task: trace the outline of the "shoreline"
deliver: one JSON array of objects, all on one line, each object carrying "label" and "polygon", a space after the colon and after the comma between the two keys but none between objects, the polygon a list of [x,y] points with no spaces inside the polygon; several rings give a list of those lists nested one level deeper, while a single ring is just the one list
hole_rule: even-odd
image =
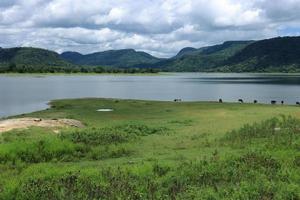
[{"label": "shoreline", "polygon": [[0,73],[0,76],[9,76],[13,77],[22,76],[105,76],[109,75],[114,76],[156,76],[161,74],[159,73]]},{"label": "shoreline", "polygon": [[57,99],[51,100],[45,103],[45,108],[43,109],[38,109],[23,113],[10,115],[6,116],[0,116],[0,121],[8,119],[10,119],[22,117],[26,115],[32,114],[36,112],[41,112],[46,111],[52,109],[52,106],[53,102],[62,101],[80,101],[85,100],[114,101],[142,102],[149,103],[159,103],[180,104],[197,104],[228,105],[235,105],[256,106],[263,106],[284,107],[299,107],[300,109],[300,106],[296,104],[283,104],[283,105],[279,102],[275,104],[267,103],[260,103],[246,102],[242,103],[238,102],[224,101],[221,103],[216,100],[217,101],[198,101],[200,100],[194,101],[184,101],[176,102],[173,100],[154,100],[134,99],[110,98],[85,97],[83,98],[73,98]]},{"label": "shoreline", "polygon": [[295,77],[299,77],[300,73],[294,73],[268,72],[159,72],[157,73],[0,73],[0,77],[29,77],[40,78],[44,77],[63,76],[69,77],[73,76],[76,77],[76,76],[80,77],[81,76],[100,76],[98,77],[105,76],[109,76],[116,77],[127,76],[131,77],[140,76],[147,76],[151,77],[160,76],[173,76],[187,74],[191,74],[198,75],[196,74],[217,75],[230,75],[228,74],[235,75],[253,75],[270,76],[274,76]]}]

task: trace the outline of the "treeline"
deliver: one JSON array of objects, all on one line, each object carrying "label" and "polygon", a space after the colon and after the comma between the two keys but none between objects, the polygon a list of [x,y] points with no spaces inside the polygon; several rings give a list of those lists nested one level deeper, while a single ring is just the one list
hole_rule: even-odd
[{"label": "treeline", "polygon": [[16,65],[15,63],[11,63],[7,65],[0,65],[0,73],[127,73],[131,74],[138,73],[157,73],[161,70],[158,69],[148,68],[115,68],[111,67],[93,66],[75,66],[77,65],[71,66],[34,66],[20,65]]}]

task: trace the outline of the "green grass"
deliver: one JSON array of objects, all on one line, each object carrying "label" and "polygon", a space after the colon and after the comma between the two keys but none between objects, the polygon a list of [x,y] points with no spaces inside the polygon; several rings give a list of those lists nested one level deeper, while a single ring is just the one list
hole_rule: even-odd
[{"label": "green grass", "polygon": [[[46,110],[16,117],[69,118],[78,119],[86,125],[84,129],[64,128],[58,135],[49,128],[32,128],[25,130],[14,130],[0,135],[0,199],[300,199],[300,181],[300,107],[275,105],[219,103],[207,102],[169,102],[105,99],[79,99],[75,100],[57,100],[52,102],[52,108]],[[101,108],[113,108],[114,112],[96,112]]]}]

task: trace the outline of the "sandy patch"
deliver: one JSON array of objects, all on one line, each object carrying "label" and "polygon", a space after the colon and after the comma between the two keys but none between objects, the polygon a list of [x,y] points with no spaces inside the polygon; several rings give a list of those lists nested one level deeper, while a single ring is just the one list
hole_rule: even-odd
[{"label": "sandy patch", "polygon": [[32,126],[43,127],[67,127],[69,126],[81,128],[85,126],[79,121],[71,119],[50,119],[30,118],[18,118],[16,119],[9,119],[0,121],[0,133],[2,132],[9,131],[13,129],[22,129],[27,128]]},{"label": "sandy patch", "polygon": [[106,108],[104,109],[99,109],[96,111],[101,112],[112,112],[113,110],[114,109]]}]

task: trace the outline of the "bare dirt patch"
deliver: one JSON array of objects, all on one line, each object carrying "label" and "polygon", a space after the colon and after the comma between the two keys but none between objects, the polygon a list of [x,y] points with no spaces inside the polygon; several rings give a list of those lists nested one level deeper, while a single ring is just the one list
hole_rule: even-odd
[{"label": "bare dirt patch", "polygon": [[0,133],[3,132],[9,131],[13,129],[22,129],[27,128],[32,126],[45,127],[76,127],[81,128],[85,126],[80,122],[80,121],[72,119],[51,119],[31,118],[17,118],[15,119],[9,119],[0,121]]}]

